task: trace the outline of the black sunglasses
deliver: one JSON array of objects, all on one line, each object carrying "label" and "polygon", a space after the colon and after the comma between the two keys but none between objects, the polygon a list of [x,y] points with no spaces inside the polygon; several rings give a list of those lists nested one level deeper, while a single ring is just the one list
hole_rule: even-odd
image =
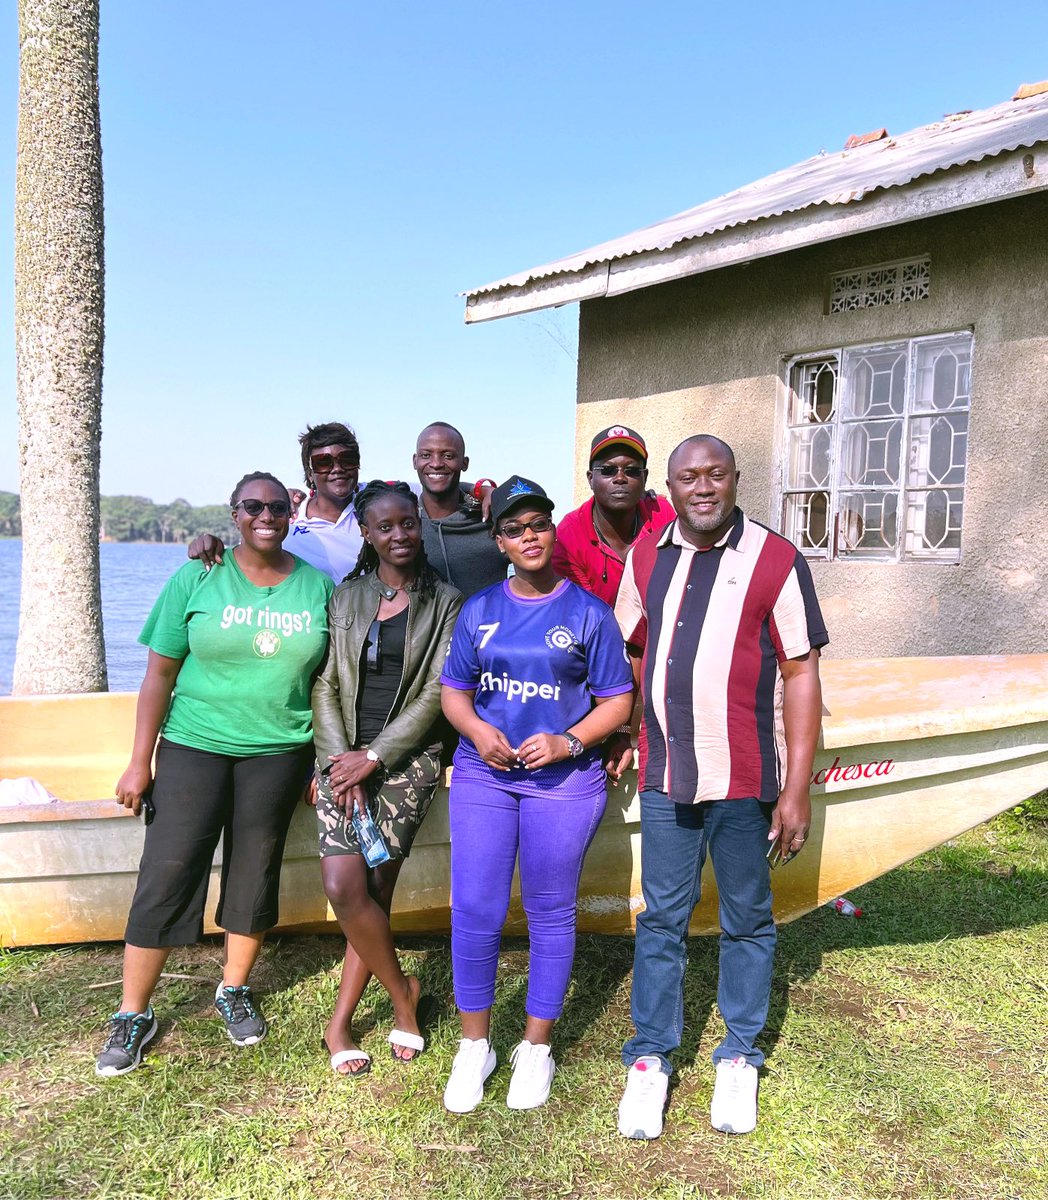
[{"label": "black sunglasses", "polygon": [[512,521],[507,522],[499,528],[498,533],[502,536],[515,540],[523,536],[524,532],[529,529],[538,534],[546,532],[553,528],[553,519],[548,516],[539,516],[528,522]]},{"label": "black sunglasses", "polygon": [[285,500],[278,500],[265,502],[252,498],[237,501],[236,508],[242,507],[247,515],[251,517],[257,517],[262,513],[263,509],[268,508],[271,515],[275,518],[280,519],[288,517],[291,511],[291,504]]},{"label": "black sunglasses", "polygon": [[631,479],[637,479],[642,477],[646,472],[646,468],[635,465],[621,466],[617,466],[606,464],[591,469],[605,478],[612,478],[620,474],[622,474]]}]

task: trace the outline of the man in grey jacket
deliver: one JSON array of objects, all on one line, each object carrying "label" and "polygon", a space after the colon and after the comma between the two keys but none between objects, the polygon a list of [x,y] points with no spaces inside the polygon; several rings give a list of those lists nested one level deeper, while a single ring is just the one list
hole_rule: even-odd
[{"label": "man in grey jacket", "polygon": [[428,560],[438,574],[467,597],[506,578],[506,562],[491,536],[491,523],[483,518],[481,500],[483,484],[495,485],[492,480],[480,480],[474,489],[462,484],[461,477],[469,462],[462,435],[456,428],[444,422],[434,422],[423,429],[418,437],[412,462],[421,486],[420,505],[424,548]]}]

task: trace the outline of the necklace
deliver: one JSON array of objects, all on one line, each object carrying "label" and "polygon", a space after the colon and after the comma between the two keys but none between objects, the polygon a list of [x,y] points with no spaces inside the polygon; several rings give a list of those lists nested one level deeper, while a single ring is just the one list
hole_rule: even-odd
[{"label": "necklace", "polygon": [[414,581],[403,585],[398,586],[388,585],[376,574],[376,582],[382,596],[387,600],[392,600],[399,593],[413,586]]}]

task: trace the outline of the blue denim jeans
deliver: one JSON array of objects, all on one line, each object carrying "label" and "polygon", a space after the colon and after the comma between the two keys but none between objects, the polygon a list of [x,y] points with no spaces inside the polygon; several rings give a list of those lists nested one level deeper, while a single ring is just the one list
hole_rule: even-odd
[{"label": "blue denim jeans", "polygon": [[627,1067],[646,1054],[657,1056],[667,1074],[673,1071],[668,1055],[680,1045],[683,1032],[683,996],[689,919],[700,896],[700,877],[708,849],[711,856],[719,893],[720,938],[718,1004],[728,1034],[713,1053],[713,1061],[741,1056],[754,1066],[762,1066],[764,1055],[753,1043],[766,1023],[777,934],[772,917],[767,838],[773,806],[751,798],[678,805],[661,792],[648,790],[641,792],[642,886],[646,910],[638,915],[631,1006],[636,1033],[623,1047],[622,1058]]}]

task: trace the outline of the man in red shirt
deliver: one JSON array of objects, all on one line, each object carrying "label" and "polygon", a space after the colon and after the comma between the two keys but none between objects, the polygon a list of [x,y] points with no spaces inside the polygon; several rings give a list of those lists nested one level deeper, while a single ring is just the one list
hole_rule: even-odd
[{"label": "man in red shirt", "polygon": [[646,443],[639,433],[627,427],[616,425],[599,431],[592,441],[587,478],[594,496],[559,522],[552,563],[554,570],[614,607],[627,552],[643,536],[668,524],[676,515],[668,499],[646,490],[648,472]]}]

